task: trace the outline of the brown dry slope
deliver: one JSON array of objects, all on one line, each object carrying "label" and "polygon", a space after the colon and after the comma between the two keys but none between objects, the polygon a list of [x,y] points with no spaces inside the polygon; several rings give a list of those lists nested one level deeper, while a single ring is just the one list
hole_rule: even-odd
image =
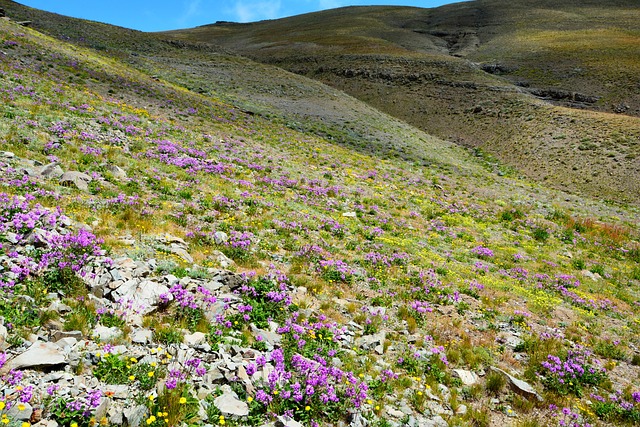
[{"label": "brown dry slope", "polygon": [[640,8],[633,0],[579,1],[515,1],[479,0],[432,9],[397,7],[351,7],[250,24],[222,23],[162,34],[179,39],[213,43],[258,61],[275,65],[333,86],[428,133],[489,153],[524,174],[558,188],[636,205],[640,200],[640,84],[637,71],[640,67]]}]

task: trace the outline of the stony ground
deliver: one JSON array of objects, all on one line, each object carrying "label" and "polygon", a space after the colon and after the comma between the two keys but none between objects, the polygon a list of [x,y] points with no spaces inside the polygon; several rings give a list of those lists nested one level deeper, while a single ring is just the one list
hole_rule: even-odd
[{"label": "stony ground", "polygon": [[[300,115],[300,125],[232,104],[233,99],[189,89],[179,69],[156,74],[154,58],[207,53],[194,46],[138,40],[139,55],[130,64],[116,37],[101,49],[60,41],[9,20],[0,20],[0,170],[0,352],[0,422],[19,426],[166,425],[411,426],[434,425],[633,425],[640,418],[640,366],[639,329],[640,246],[637,209],[555,191],[521,179],[490,158],[475,156],[362,106],[359,127],[378,126],[380,139],[367,150],[336,140]],[[72,33],[87,24],[58,18],[55,22]],[[93,33],[98,38],[121,30],[98,26]],[[421,161],[413,161],[401,147],[411,147]],[[336,107],[359,104],[350,99],[332,104]],[[384,144],[395,133],[398,144]]]}]

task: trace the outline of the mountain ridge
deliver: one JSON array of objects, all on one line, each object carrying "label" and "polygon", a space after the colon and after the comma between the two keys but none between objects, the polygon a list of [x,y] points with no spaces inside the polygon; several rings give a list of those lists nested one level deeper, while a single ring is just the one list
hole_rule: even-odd
[{"label": "mountain ridge", "polygon": [[[455,141],[465,146],[484,150],[533,179],[542,179],[558,188],[634,203],[640,196],[636,184],[640,166],[634,142],[640,137],[640,93],[633,79],[640,29],[635,23],[638,12],[630,2],[552,4],[548,2],[523,3],[513,2],[501,8],[501,2],[480,1],[445,6],[434,9],[381,7],[342,9],[234,27],[224,25],[162,33],[177,38],[212,42],[249,57],[324,82],[442,139]],[[601,65],[581,66],[581,57],[590,58],[601,54],[599,44],[610,44],[609,55]],[[595,128],[589,124],[595,117],[575,108],[627,115],[632,119],[614,119],[615,123],[606,124],[614,116],[602,115],[595,120],[602,126]],[[528,128],[530,117],[544,123],[550,115],[557,117],[546,128],[530,129],[526,135],[514,135],[513,129]],[[512,42],[519,39],[541,52],[529,59],[524,48]],[[520,15],[533,18],[521,28],[515,28]],[[604,64],[620,64],[621,68],[608,70]],[[624,39],[618,28],[627,28],[628,40]],[[600,82],[614,80],[606,89]],[[552,31],[567,27],[564,34]],[[564,144],[559,146],[557,137],[564,138]],[[603,41],[597,42],[596,35],[601,34]],[[572,49],[562,53],[552,49]]]}]

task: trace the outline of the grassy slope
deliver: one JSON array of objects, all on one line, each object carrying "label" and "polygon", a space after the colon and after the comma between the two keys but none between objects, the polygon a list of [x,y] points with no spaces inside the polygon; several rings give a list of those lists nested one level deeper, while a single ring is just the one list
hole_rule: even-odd
[{"label": "grassy slope", "polygon": [[[638,56],[638,11],[630,2],[584,3],[526,3],[480,1],[453,5],[431,10],[415,8],[355,7],[251,24],[223,24],[167,33],[177,38],[213,42],[248,56],[319,80],[346,92],[433,135],[490,152],[529,177],[566,190],[632,203],[640,200],[637,183],[640,170],[636,141],[640,135],[638,89],[634,78]],[[554,93],[571,97],[554,101],[557,106],[538,101],[529,91],[545,96]],[[619,117],[576,110],[565,106],[608,112],[623,111],[627,116]],[[479,63],[488,65],[494,75],[481,71]],[[589,97],[599,100],[594,103],[577,102]]]},{"label": "grassy slope", "polygon": [[[445,345],[451,366],[444,371],[449,385],[451,367],[478,369],[499,365],[519,370],[541,389],[533,374],[544,350],[557,351],[574,343],[592,344],[606,364],[614,388],[638,390],[638,367],[629,363],[638,346],[639,247],[638,212],[566,195],[514,178],[498,176],[490,159],[472,159],[463,151],[420,133],[322,86],[283,73],[276,76],[289,79],[280,96],[264,96],[251,108],[260,114],[245,112],[254,92],[247,86],[207,88],[200,94],[193,91],[208,83],[199,80],[205,71],[190,76],[181,68],[186,54],[213,62],[221,69],[249,63],[217,51],[178,52],[147,35],[136,40],[144,46],[134,59],[126,55],[130,45],[106,45],[107,56],[0,20],[2,54],[0,134],[2,149],[12,151],[20,158],[47,162],[52,154],[58,157],[64,169],[79,169],[99,178],[88,195],[35,177],[29,186],[16,186],[14,179],[22,176],[16,165],[3,165],[3,192],[18,194],[40,192],[35,199],[48,206],[59,206],[77,221],[92,224],[114,252],[142,258],[166,258],[149,244],[152,237],[166,231],[185,238],[198,265],[215,265],[214,249],[235,257],[240,271],[255,270],[262,275],[271,263],[288,274],[294,285],[308,287],[311,296],[297,303],[342,324],[351,320],[386,331],[390,346],[384,357],[364,352],[341,355],[346,366],[376,379],[376,358],[388,362],[402,377],[391,385],[397,390],[413,389],[416,374],[437,388],[437,380],[428,370],[412,373],[395,362],[413,340],[420,345],[425,334],[433,335],[436,345]],[[340,108],[359,108],[362,131],[377,123],[383,134],[390,131],[428,161],[425,166],[404,158],[397,146],[357,152],[328,137],[318,138],[312,114],[299,116],[300,123],[292,125],[288,110],[270,117],[265,106],[290,99],[294,87],[298,87],[297,111],[311,92],[317,98],[338,97],[332,107],[341,118],[349,115]],[[496,340],[512,327],[532,343],[540,342],[540,334],[556,328],[569,339],[542,349],[531,345],[520,357]],[[460,392],[451,402],[475,408],[459,422],[492,414],[494,425],[506,425],[508,418],[497,408],[490,412],[486,392]],[[342,261],[359,272],[344,279],[320,267],[315,258],[297,255],[305,245],[319,245],[325,259]],[[250,233],[250,248],[238,251],[213,242],[214,231]],[[414,290],[416,272],[435,270],[434,291],[426,294]],[[192,171],[174,159],[206,159],[218,166],[214,172]],[[533,417],[537,410],[505,393],[498,393],[502,403],[514,404],[523,416]],[[565,294],[555,285],[564,273],[583,283]],[[105,163],[120,165],[130,178],[119,181],[106,170]],[[373,305],[384,306],[391,317],[385,321],[362,310]],[[422,315],[411,308],[415,301],[427,302],[436,310]],[[607,346],[621,339],[622,360],[614,360]],[[169,57],[174,62],[159,81],[151,77]],[[389,267],[366,254],[387,258],[407,253]],[[549,391],[546,403],[571,404],[566,399]],[[493,256],[478,256],[471,250],[481,245],[492,249]],[[118,237],[132,235],[137,248],[126,248]],[[392,392],[376,397],[376,404],[390,404]],[[603,277],[593,282],[582,270],[596,271]],[[58,24],[75,28],[75,20],[59,20]],[[365,407],[373,419],[385,412]],[[98,36],[121,31],[105,26]],[[158,157],[167,151],[170,144],[180,153]],[[515,310],[525,311],[532,316],[521,320]],[[414,395],[415,410],[425,403]],[[50,141],[59,142],[60,149],[47,148]],[[275,71],[256,66],[254,73]],[[455,291],[466,295],[454,303]],[[359,135],[349,136],[357,147]],[[356,211],[355,219],[341,215]],[[62,122],[66,132],[54,130]],[[224,99],[238,101],[240,109]]]}]

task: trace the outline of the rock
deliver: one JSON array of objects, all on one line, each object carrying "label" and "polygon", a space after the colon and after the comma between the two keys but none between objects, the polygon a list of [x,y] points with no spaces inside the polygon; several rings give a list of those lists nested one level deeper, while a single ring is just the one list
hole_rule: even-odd
[{"label": "rock", "polygon": [[473,372],[467,370],[461,369],[453,369],[454,376],[458,377],[461,381],[463,385],[467,386],[471,386],[477,383],[479,379],[478,375]]},{"label": "rock", "polygon": [[344,217],[355,218],[357,216],[356,212],[346,212],[341,215]]},{"label": "rock", "polygon": [[145,329],[139,329],[130,334],[130,338],[133,344],[134,343],[139,344],[143,344],[143,345],[148,343],[151,342],[153,336],[153,332],[151,330]]},{"label": "rock", "polygon": [[231,291],[233,291],[241,287],[244,282],[244,280],[241,275],[233,273],[233,272],[225,270],[218,270],[218,271],[213,278],[213,280],[217,281],[223,284],[223,286],[228,286]]},{"label": "rock", "polygon": [[187,252],[183,246],[172,242],[168,249],[172,253],[178,256],[188,263],[193,263],[193,259],[189,253]]},{"label": "rock", "polygon": [[229,258],[223,253],[221,251],[215,250],[213,251],[212,251],[211,255],[216,262],[223,268],[227,268],[233,265],[235,265],[235,262]]},{"label": "rock", "polygon": [[276,427],[303,427],[303,425],[291,418],[284,416],[278,416],[276,421],[275,424]]},{"label": "rock", "polygon": [[44,178],[53,178],[57,179],[63,176],[64,172],[58,163],[49,163],[41,168],[39,171],[40,176]]},{"label": "rock", "polygon": [[31,368],[36,367],[53,366],[65,364],[67,363],[65,355],[62,351],[56,344],[48,342],[37,342],[32,345],[23,353],[12,359],[7,362],[0,372],[1,375],[8,372],[12,369]]},{"label": "rock", "polygon": [[361,337],[356,340],[356,345],[365,350],[375,350],[379,355],[383,354],[384,350],[384,342],[386,338],[386,332],[382,331],[372,335],[366,335]]},{"label": "rock", "polygon": [[123,414],[129,427],[139,427],[143,419],[147,412],[146,406],[142,405],[137,406],[124,409]]},{"label": "rock", "polygon": [[66,337],[56,341],[56,345],[57,345],[62,349],[65,351],[69,351],[78,341],[76,338],[70,337]]},{"label": "rock", "polygon": [[111,399],[107,398],[104,398],[99,405],[95,410],[94,414],[94,418],[99,421],[106,417],[109,407],[110,407]]},{"label": "rock", "polygon": [[87,192],[89,188],[88,187],[88,183],[92,181],[92,178],[88,175],[81,172],[75,171],[68,171],[61,176],[59,181],[61,185],[74,186],[80,190]]},{"label": "rock", "polygon": [[7,415],[10,420],[16,420],[23,421],[30,420],[33,413],[33,407],[28,403],[23,403],[21,404],[16,404],[7,411]]},{"label": "rock", "polygon": [[222,244],[228,241],[229,237],[228,236],[225,232],[220,231],[216,231],[214,234],[214,240],[216,244]]},{"label": "rock", "polygon": [[122,179],[127,178],[127,174],[126,173],[123,169],[116,165],[111,164],[107,164],[106,166],[105,164],[105,169],[109,171],[114,178],[118,179]]},{"label": "rock", "polygon": [[5,342],[8,334],[8,331],[6,327],[2,324],[0,324],[0,349],[1,349]]},{"label": "rock", "polygon": [[97,339],[101,342],[108,342],[112,341],[116,339],[122,335],[122,331],[117,327],[106,327],[101,325],[97,325],[94,329],[92,335],[93,338]]},{"label": "rock", "polygon": [[273,347],[281,342],[281,335],[279,334],[257,328],[254,324],[250,324],[252,332],[255,337],[259,337],[268,344]]},{"label": "rock", "polygon": [[201,332],[196,332],[192,334],[187,334],[184,336],[183,343],[190,347],[195,347],[200,345],[206,342],[207,338],[206,334],[205,334]]},{"label": "rock", "polygon": [[239,400],[229,386],[222,386],[223,394],[216,398],[213,403],[216,408],[225,416],[236,416],[240,417],[249,415],[249,409],[247,403]]},{"label": "rock", "polygon": [[456,412],[455,410],[456,415],[464,415],[468,412],[468,408],[466,405],[462,404],[457,407]]},{"label": "rock", "polygon": [[448,427],[449,425],[441,416],[437,415],[431,419],[432,425],[435,427]]},{"label": "rock", "polygon": [[355,413],[352,418],[351,423],[350,421],[349,427],[364,427],[370,424],[369,423],[366,418],[364,418],[362,414],[358,413]]},{"label": "rock", "polygon": [[600,280],[602,278],[599,273],[594,273],[588,270],[582,270],[581,273],[583,276],[588,278],[596,282]]},{"label": "rock", "polygon": [[56,342],[62,339],[67,338],[74,338],[77,340],[81,340],[83,336],[81,331],[63,331],[59,330],[54,333],[53,334],[53,341]]},{"label": "rock", "polygon": [[402,418],[406,415],[403,412],[392,407],[390,407],[386,409],[386,413],[390,416],[394,418]]},{"label": "rock", "polygon": [[162,301],[160,295],[166,295],[169,300],[174,299],[168,287],[164,285],[150,280],[146,280],[139,282],[135,279],[131,279],[112,292],[112,296],[115,301],[121,300],[133,302],[133,307],[141,307],[141,314],[147,314],[153,312]]},{"label": "rock", "polygon": [[500,373],[506,377],[509,383],[511,389],[516,393],[528,399],[536,399],[542,401],[542,397],[538,394],[532,386],[526,382],[518,379],[514,377],[502,370],[496,367],[491,366],[490,369],[495,372]]},{"label": "rock", "polygon": [[[16,155],[12,152],[6,151],[2,151],[1,153],[0,151],[0,156],[1,156],[5,158],[14,158],[15,156]],[[2,9],[0,9],[0,17],[4,17],[4,10]]]},{"label": "rock", "polygon": [[[126,399],[130,395],[129,389],[127,385],[120,385],[111,384],[103,386],[103,392],[112,396],[112,398],[119,399]],[[105,411],[106,414],[106,408]]]}]

